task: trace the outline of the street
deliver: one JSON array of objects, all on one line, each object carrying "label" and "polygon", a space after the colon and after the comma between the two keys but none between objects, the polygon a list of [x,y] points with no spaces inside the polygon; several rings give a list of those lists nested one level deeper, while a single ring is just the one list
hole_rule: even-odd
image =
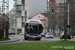
[{"label": "street", "polygon": [[[46,38],[44,37],[40,40],[31,39],[27,40],[24,40],[24,35],[12,35],[12,37],[11,38],[15,40],[16,39],[20,39],[18,41],[8,42],[4,43],[0,43],[0,45],[4,44],[8,44],[17,43],[30,42],[39,42],[46,41],[44,42],[49,41],[58,41],[62,39],[56,38],[52,39],[54,38]],[[70,41],[75,41],[75,39],[71,39]],[[64,39],[63,38],[63,40],[64,40]]]},{"label": "street", "polygon": [[57,38],[52,39],[54,38],[44,38],[44,37],[40,40],[31,39],[27,40],[24,40],[24,35],[12,35],[12,37],[11,38],[15,40],[15,39],[19,39],[19,41],[9,42],[4,43],[0,43],[0,45],[3,44],[7,44],[16,43],[29,42],[35,42],[48,41],[59,41],[61,39]]},{"label": "street", "polygon": [[44,38],[44,37],[40,40],[30,39],[28,40],[24,40],[24,35],[13,35],[14,38],[16,38],[20,39],[20,42],[26,42],[37,41],[57,41],[61,39],[57,38],[53,38],[55,39],[51,38]]}]

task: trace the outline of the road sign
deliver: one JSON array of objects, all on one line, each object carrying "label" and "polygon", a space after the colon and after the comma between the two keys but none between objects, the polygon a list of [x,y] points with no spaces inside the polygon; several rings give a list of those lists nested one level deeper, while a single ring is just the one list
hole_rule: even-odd
[{"label": "road sign", "polygon": [[58,29],[58,27],[55,27],[55,29]]},{"label": "road sign", "polygon": [[57,27],[58,27],[58,25],[54,26]]}]

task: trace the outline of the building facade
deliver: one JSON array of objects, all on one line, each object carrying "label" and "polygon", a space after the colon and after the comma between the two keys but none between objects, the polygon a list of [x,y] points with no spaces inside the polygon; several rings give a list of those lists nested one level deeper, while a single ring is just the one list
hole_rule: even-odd
[{"label": "building facade", "polygon": [[[49,13],[50,18],[49,16],[50,21],[49,24],[50,24],[49,28],[51,29],[55,29],[56,26],[60,27],[58,28],[63,28],[64,26],[64,8],[65,6],[64,1],[66,4],[66,0],[65,1],[63,0],[48,0],[48,5],[49,5],[47,9],[48,9]],[[52,11],[53,11],[53,12],[52,13]]]},{"label": "building facade", "polygon": [[[0,14],[0,28],[3,28],[4,27],[4,30],[6,30],[7,22],[9,20],[7,15],[3,14]],[[10,24],[9,25],[10,27]],[[4,25],[4,26],[3,26],[3,25]]]},{"label": "building facade", "polygon": [[28,10],[27,3],[28,5],[28,0],[13,0],[15,1],[14,5],[15,11],[14,10],[15,16],[15,21],[16,33],[24,33],[24,27],[25,21],[29,18],[27,17],[28,15]]}]

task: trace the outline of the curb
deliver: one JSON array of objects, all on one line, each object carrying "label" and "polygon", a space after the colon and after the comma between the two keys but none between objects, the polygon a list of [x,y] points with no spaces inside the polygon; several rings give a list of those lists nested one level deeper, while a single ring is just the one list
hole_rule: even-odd
[{"label": "curb", "polygon": [[21,40],[19,39],[15,40],[11,40],[5,41],[0,41],[0,43],[5,43],[16,42]]}]

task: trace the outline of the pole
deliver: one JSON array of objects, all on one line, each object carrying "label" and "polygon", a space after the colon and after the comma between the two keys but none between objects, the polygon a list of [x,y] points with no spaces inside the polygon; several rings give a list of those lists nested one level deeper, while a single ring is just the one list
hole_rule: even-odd
[{"label": "pole", "polygon": [[2,3],[2,22],[3,34],[3,38],[4,36],[4,22],[5,10],[5,2],[4,4],[5,0],[3,0]]},{"label": "pole", "polygon": [[69,2],[68,4],[68,26],[69,24]]},{"label": "pole", "polygon": [[[73,18],[74,16],[74,12],[75,14],[74,10],[75,12],[74,7],[74,3],[75,1],[73,0],[72,0],[73,2],[72,6],[73,5],[72,9],[73,7]],[[70,26],[72,27],[72,37],[74,37],[74,33],[73,32],[74,26]]]},{"label": "pole", "polygon": [[46,16],[45,18],[45,35],[46,33]]},{"label": "pole", "polygon": [[48,30],[47,30],[49,33],[50,25],[50,15],[49,17],[50,13],[50,5],[49,7],[50,3],[50,0],[47,0],[47,7],[48,19]]},{"label": "pole", "polygon": [[9,0],[6,0],[6,6],[7,10],[6,8],[7,18],[7,23],[6,28],[7,30],[6,29],[7,33],[6,37],[8,38],[9,36],[8,37],[9,27]]},{"label": "pole", "polygon": [[3,13],[4,5],[4,0],[2,2],[2,23],[1,28],[3,28],[2,24],[3,26],[3,15],[4,11]]},{"label": "pole", "polygon": [[64,1],[64,39],[66,42],[66,29],[67,25],[66,27],[66,21],[65,10],[65,0]]}]

